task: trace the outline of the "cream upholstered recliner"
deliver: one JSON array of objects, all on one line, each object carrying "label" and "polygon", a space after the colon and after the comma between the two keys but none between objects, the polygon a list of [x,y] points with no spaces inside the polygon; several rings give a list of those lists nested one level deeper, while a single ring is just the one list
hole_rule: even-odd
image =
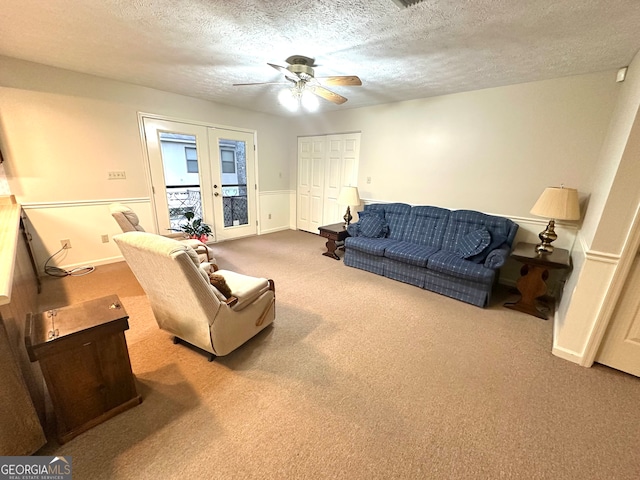
[{"label": "cream upholstered recliner", "polygon": [[209,353],[209,362],[216,356],[223,356],[237,348],[274,321],[275,315],[275,288],[272,280],[252,277],[224,270],[216,270],[216,274],[223,276],[233,295],[228,300],[210,282],[209,276],[212,266],[207,263],[200,263],[195,251],[190,247],[176,240],[144,232],[128,232],[113,237],[128,264],[147,295],[159,328],[175,336],[175,344],[181,339]]},{"label": "cream upholstered recliner", "polygon": [[[109,206],[111,214],[121,228],[123,232],[136,231],[145,231],[139,222],[139,218],[135,212],[129,207],[120,203],[114,203]],[[212,249],[199,240],[187,238],[186,234],[177,232],[168,234],[163,236],[176,239],[192,247],[197,252],[201,262],[217,263]]]}]

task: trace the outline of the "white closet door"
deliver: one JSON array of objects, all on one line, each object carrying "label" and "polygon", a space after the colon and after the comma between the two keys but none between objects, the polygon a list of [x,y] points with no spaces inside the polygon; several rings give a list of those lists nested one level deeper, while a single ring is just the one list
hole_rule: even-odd
[{"label": "white closet door", "polygon": [[315,137],[299,137],[298,142],[298,176],[297,199],[297,229],[317,233],[318,227],[322,226],[324,202],[325,137],[319,136]]},{"label": "white closet door", "polygon": [[360,142],[360,133],[352,133],[350,134],[327,135],[327,159],[325,173],[324,213],[323,214],[324,224],[332,224],[342,221],[347,207],[336,202],[342,186],[357,186],[358,165]]},{"label": "white closet door", "polygon": [[318,227],[340,222],[346,210],[346,206],[338,205],[337,200],[340,191],[343,186],[356,186],[357,182],[360,139],[360,133],[303,137],[298,138],[298,176],[297,199],[297,228],[301,230],[318,233]]}]

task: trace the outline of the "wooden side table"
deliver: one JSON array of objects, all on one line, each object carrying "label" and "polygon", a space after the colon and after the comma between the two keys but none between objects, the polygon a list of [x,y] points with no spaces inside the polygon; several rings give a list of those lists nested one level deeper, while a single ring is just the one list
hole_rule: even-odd
[{"label": "wooden side table", "polygon": [[336,242],[341,242],[349,236],[344,223],[335,224],[319,227],[320,236],[327,238],[326,246],[328,251],[322,254],[324,255],[339,260],[339,256],[335,253],[338,246]]},{"label": "wooden side table", "polygon": [[65,443],[81,433],[130,408],[141,403],[142,399],[136,390],[135,380],[131,368],[124,332],[129,328],[127,315],[117,295],[107,297],[33,315],[28,314],[25,335],[25,343],[30,360],[39,362],[51,400],[56,419],[57,436],[60,443]]},{"label": "wooden side table", "polygon": [[535,244],[521,242],[517,244],[511,255],[513,259],[523,264],[520,271],[521,275],[516,285],[521,297],[517,302],[505,303],[505,307],[529,314],[545,320],[549,317],[539,309],[537,299],[543,296],[547,291],[546,281],[549,275],[549,269],[568,269],[571,263],[568,250],[556,248],[552,253],[538,253],[535,249]]}]

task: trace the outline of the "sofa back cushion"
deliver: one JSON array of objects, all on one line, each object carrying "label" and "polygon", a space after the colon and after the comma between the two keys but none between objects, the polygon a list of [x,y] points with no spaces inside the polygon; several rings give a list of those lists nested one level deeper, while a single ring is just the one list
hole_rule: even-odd
[{"label": "sofa back cushion", "polygon": [[441,248],[445,232],[451,211],[443,208],[431,206],[416,206],[412,207],[408,225],[405,229],[403,240],[414,244]]},{"label": "sofa back cushion", "polygon": [[382,216],[375,214],[368,214],[360,217],[358,222],[359,226],[359,236],[362,236],[370,238],[385,238],[389,232],[389,228],[386,221]]},{"label": "sofa back cushion", "polygon": [[373,212],[377,213],[385,219],[388,226],[388,231],[387,238],[398,240],[402,240],[405,228],[408,224],[411,211],[411,205],[400,203],[390,203],[388,204],[371,204],[365,205],[364,211],[368,213]]},{"label": "sofa back cushion", "polygon": [[442,245],[442,249],[453,252],[459,250],[465,236],[471,232],[485,228],[491,235],[492,239],[502,237],[506,238],[506,243],[511,246],[519,226],[509,219],[503,217],[488,215],[480,212],[467,210],[457,210],[451,212],[445,233]]}]

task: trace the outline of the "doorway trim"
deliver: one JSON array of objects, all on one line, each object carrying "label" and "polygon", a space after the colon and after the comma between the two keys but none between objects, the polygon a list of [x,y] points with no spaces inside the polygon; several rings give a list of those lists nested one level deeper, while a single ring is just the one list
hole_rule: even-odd
[{"label": "doorway trim", "polygon": [[151,208],[155,233],[158,233],[158,220],[155,199],[153,193],[153,189],[149,155],[145,132],[144,119],[156,120],[189,124],[208,128],[228,130],[246,133],[253,135],[255,150],[254,154],[255,188],[256,193],[255,198],[256,218],[257,222],[256,231],[257,236],[261,234],[260,213],[260,199],[258,159],[259,152],[257,131],[253,129],[244,128],[202,121],[138,111],[137,116],[138,126],[141,143],[142,155],[148,195],[151,200]]},{"label": "doorway trim", "polygon": [[[611,320],[624,286],[629,275],[632,264],[637,252],[640,248],[640,204],[636,209],[635,215],[615,268],[608,290],[601,307],[597,315],[590,335],[589,335],[582,359],[580,363],[580,366],[591,367],[594,363],[606,331]],[[586,254],[587,258],[589,254],[587,250]]]}]

